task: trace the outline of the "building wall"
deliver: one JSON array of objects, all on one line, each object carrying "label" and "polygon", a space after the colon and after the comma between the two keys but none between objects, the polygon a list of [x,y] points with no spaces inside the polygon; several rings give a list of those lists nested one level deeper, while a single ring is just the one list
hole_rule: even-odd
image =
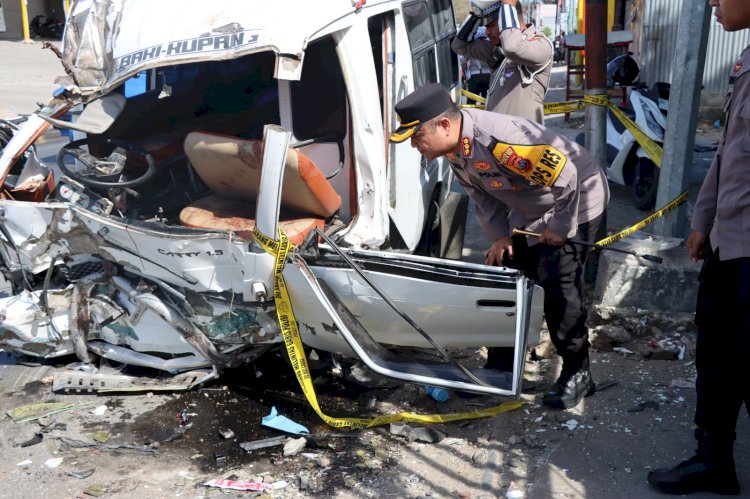
[{"label": "building wall", "polygon": [[[5,40],[23,40],[23,26],[21,8],[21,2],[24,0],[2,0],[2,5],[6,29],[4,32],[0,31],[0,39]],[[62,0],[26,0],[28,17],[29,22],[37,15],[43,15],[47,16],[51,14],[51,10],[55,9],[57,18],[62,18],[64,11],[64,6]]]},{"label": "building wall", "polygon": [[[691,0],[633,0],[631,30],[634,34],[634,56],[641,67],[641,79],[650,85],[657,81],[671,82],[673,61],[676,47],[677,31],[683,1],[695,1]],[[750,29],[727,34],[712,16],[703,79],[702,104],[708,106],[721,105],[728,86],[728,76],[740,53],[750,42]]]}]

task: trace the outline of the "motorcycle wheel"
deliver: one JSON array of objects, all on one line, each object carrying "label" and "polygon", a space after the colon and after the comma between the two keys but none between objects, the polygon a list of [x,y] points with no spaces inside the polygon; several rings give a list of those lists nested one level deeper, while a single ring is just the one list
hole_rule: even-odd
[{"label": "motorcycle wheel", "polygon": [[633,184],[633,197],[635,206],[641,210],[646,211],[652,210],[655,205],[658,186],[659,174],[659,170],[655,164],[649,158],[639,158],[635,171],[636,175]]}]

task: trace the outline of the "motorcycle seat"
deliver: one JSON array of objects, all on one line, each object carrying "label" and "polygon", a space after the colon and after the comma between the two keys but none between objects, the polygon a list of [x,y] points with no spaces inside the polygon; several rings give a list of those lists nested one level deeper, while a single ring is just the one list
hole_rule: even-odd
[{"label": "motorcycle seat", "polygon": [[[233,136],[208,132],[191,132],[185,138],[184,151],[196,172],[211,190],[212,194],[188,205],[180,213],[180,224],[189,227],[236,231],[240,237],[249,238],[255,225],[255,205],[260,188],[263,141],[243,139]],[[341,198],[312,160],[299,151],[290,148],[287,153],[282,186],[280,225],[293,243],[299,243],[313,227],[323,228],[324,220],[336,213],[341,205]]]}]

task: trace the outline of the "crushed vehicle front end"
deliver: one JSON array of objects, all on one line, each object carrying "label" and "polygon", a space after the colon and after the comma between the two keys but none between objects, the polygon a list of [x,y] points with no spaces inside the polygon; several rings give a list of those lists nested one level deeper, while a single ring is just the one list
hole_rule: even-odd
[{"label": "crushed vehicle front end", "polygon": [[[386,140],[395,118],[383,103],[397,98],[403,81],[384,57],[378,70],[373,44],[383,50],[403,28],[394,22],[401,13],[398,2],[370,2],[363,12],[343,0],[323,14],[307,2],[289,2],[298,14],[290,17],[257,2],[257,10],[230,1],[194,4],[194,23],[163,23],[171,9],[187,9],[183,2],[87,1],[73,3],[62,59],[72,79],[47,108],[18,127],[0,155],[3,194],[0,204],[0,257],[13,294],[0,299],[0,346],[21,354],[50,358],[74,354],[85,363],[100,357],[170,373],[203,372],[194,383],[219,375],[223,369],[248,363],[284,343],[273,293],[280,271],[273,256],[256,243],[257,231],[276,240],[279,228],[298,247],[283,270],[302,340],[307,347],[356,356],[376,372],[406,381],[505,395],[518,395],[526,342],[537,341],[543,292],[515,270],[413,255],[420,251],[432,201],[442,200],[451,176],[445,164],[424,165],[421,158],[395,157]],[[515,346],[515,371],[501,375],[457,368],[451,361],[400,356],[404,348],[430,349],[433,343],[447,347]],[[35,142],[51,125],[70,129],[73,141],[46,157]],[[395,189],[395,159],[401,175],[414,175],[409,194]],[[71,124],[60,119],[66,112],[75,116]],[[430,339],[413,328],[408,322],[417,323]]]}]

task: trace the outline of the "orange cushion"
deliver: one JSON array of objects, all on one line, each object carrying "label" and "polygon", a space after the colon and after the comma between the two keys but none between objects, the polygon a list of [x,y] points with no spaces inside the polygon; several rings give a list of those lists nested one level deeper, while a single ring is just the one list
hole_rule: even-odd
[{"label": "orange cushion", "polygon": [[[207,132],[192,132],[187,135],[184,144],[185,153],[198,174],[214,193],[226,198],[255,201],[259,192],[262,161],[262,141],[241,139],[237,137]],[[307,213],[325,217],[331,216],[340,208],[341,199],[323,174],[311,160],[299,151],[290,148],[287,154],[282,187],[281,207],[302,213]]]},{"label": "orange cushion", "polygon": [[[180,221],[183,226],[195,228],[233,231],[240,237],[246,239],[252,239],[252,232],[255,226],[255,202],[250,202],[225,199],[215,194],[211,194],[193,203],[182,210],[180,214]],[[325,220],[318,218],[311,218],[300,214],[282,211],[280,217],[279,224],[282,230],[293,244],[300,244],[311,230],[316,227],[323,231]]]}]

